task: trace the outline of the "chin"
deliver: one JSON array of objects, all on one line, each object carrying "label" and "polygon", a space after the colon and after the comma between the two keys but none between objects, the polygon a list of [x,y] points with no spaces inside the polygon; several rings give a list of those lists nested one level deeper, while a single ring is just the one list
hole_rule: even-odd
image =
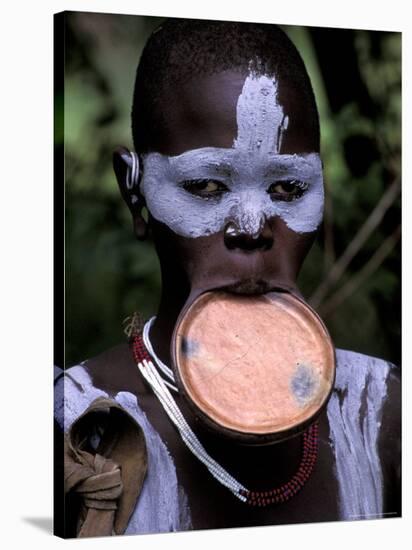
[{"label": "chin", "polygon": [[273,289],[273,285],[270,285],[267,281],[263,280],[249,279],[245,279],[240,281],[233,283],[225,287],[226,291],[236,294],[249,295],[256,295],[265,294],[269,292]]}]

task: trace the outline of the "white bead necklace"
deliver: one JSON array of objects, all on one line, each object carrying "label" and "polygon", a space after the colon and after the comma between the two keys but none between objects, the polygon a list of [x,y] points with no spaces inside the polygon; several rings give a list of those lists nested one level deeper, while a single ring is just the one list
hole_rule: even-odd
[{"label": "white bead necklace", "polygon": [[247,498],[239,492],[248,492],[248,490],[232,476],[216,461],[209,455],[197,437],[191,429],[177,405],[168,387],[174,391],[178,392],[175,382],[173,371],[158,358],[150,341],[149,334],[150,329],[156,317],[152,317],[144,326],[142,336],[144,345],[158,367],[170,381],[165,380],[160,375],[153,362],[145,359],[137,363],[139,369],[142,375],[152,388],[170,419],[176,426],[184,442],[192,453],[206,466],[209,471],[221,484],[225,486],[241,501],[246,502]]},{"label": "white bead necklace", "polygon": [[142,336],[144,344],[149,353],[152,357],[156,363],[159,368],[172,383],[165,380],[163,380],[166,385],[176,392],[178,392],[178,388],[176,387],[173,372],[168,366],[161,361],[156,354],[151,343],[149,336],[149,332],[154,321],[156,317],[154,316],[146,322],[143,328]]}]

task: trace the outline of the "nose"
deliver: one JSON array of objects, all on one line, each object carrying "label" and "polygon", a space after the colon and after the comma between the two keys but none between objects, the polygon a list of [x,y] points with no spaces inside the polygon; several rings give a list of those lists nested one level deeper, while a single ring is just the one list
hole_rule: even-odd
[{"label": "nose", "polygon": [[224,233],[224,242],[227,249],[232,250],[237,249],[246,251],[269,250],[273,244],[273,234],[268,224],[266,222],[255,235],[241,230],[235,222],[231,221],[225,226]]}]

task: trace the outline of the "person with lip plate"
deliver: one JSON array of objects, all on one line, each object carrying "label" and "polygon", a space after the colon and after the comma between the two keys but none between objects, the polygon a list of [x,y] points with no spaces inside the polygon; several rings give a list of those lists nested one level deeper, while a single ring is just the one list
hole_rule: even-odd
[{"label": "person with lip plate", "polygon": [[[146,44],[137,69],[132,110],[132,130],[135,152],[119,146],[112,159],[121,194],[131,213],[137,238],[144,239],[150,229],[161,266],[162,290],[157,315],[142,326],[133,316],[128,341],[65,371],[57,368],[55,383],[55,416],[58,437],[66,437],[81,418],[95,419],[72,432],[71,453],[65,455],[66,536],[84,536],[141,533],[400,516],[400,387],[397,367],[381,359],[333,347],[323,323],[305,302],[297,286],[297,276],[322,221],[324,197],[318,112],[310,80],[298,51],[283,31],[273,24],[168,19],[155,29]],[[128,414],[140,436],[140,446],[123,445],[121,453],[115,443],[121,425],[106,423],[108,408],[85,416],[96,399]],[[138,454],[140,464],[129,467]],[[141,215],[146,206],[148,221]]]}]

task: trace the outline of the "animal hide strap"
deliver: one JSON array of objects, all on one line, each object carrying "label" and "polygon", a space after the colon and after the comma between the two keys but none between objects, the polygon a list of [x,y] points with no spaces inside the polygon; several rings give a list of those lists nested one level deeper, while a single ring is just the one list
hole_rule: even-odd
[{"label": "animal hide strap", "polygon": [[64,481],[65,493],[75,492],[80,500],[80,508],[77,520],[76,537],[119,535],[124,532],[137,502],[147,470],[147,454],[145,438],[142,429],[133,417],[113,399],[98,396],[73,423],[64,437]]}]

